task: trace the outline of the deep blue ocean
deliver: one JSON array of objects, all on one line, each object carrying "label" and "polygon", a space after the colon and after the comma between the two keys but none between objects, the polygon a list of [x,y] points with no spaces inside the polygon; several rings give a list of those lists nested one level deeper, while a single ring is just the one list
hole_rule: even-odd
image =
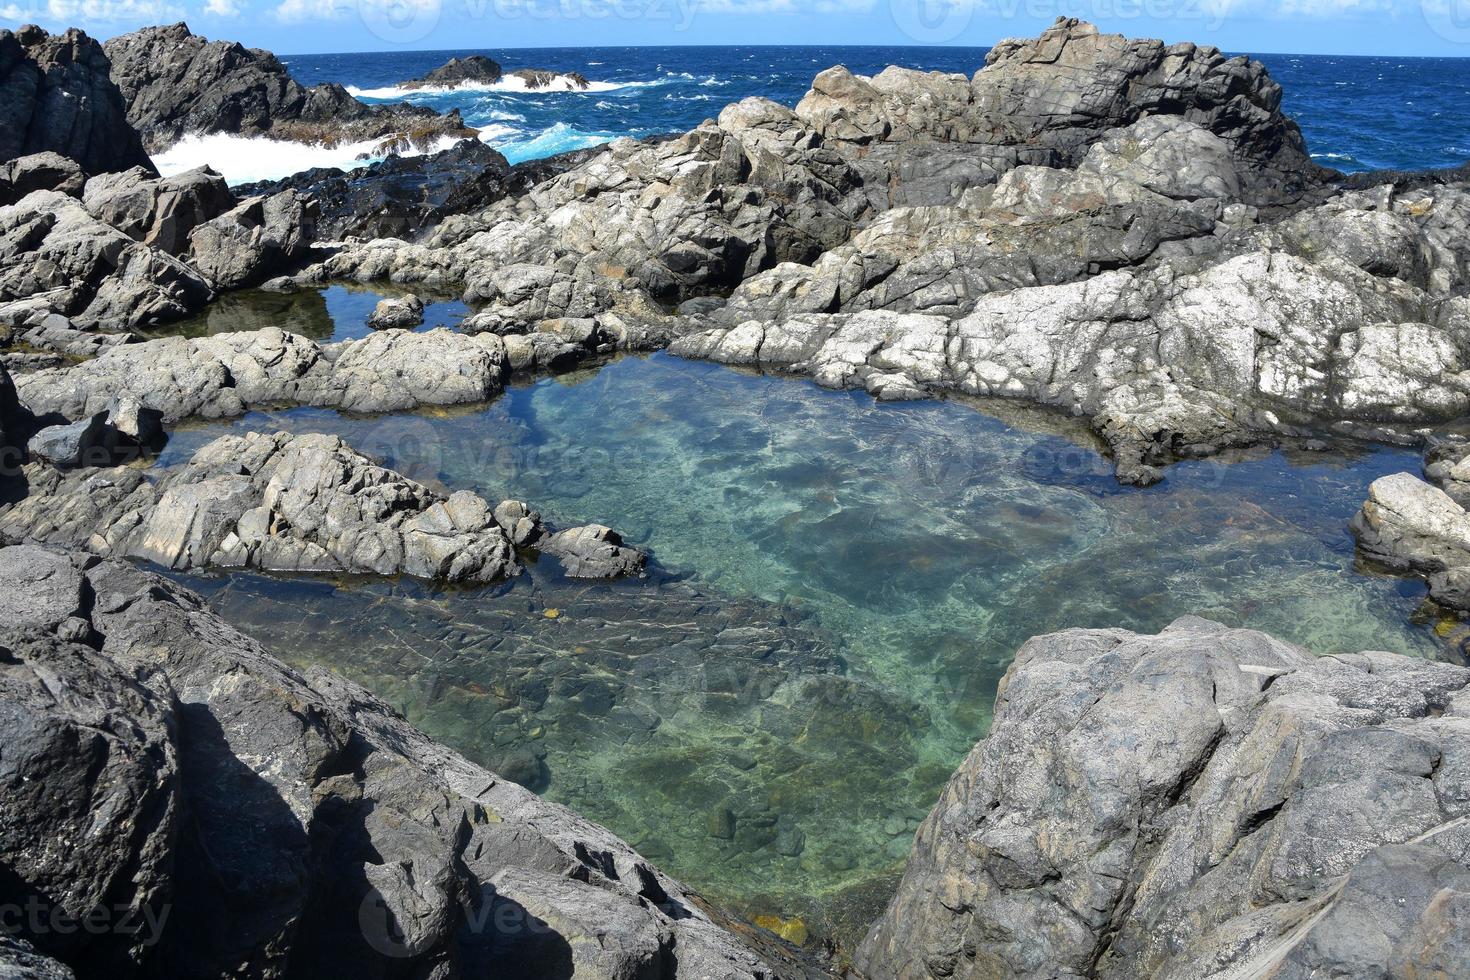
[{"label": "deep blue ocean", "polygon": [[[677,47],[573,48],[295,55],[284,60],[302,83],[339,82],[367,101],[409,100],[442,109],[456,108],[513,162],[598,143],[620,135],[639,136],[685,130],[714,115],[726,104],[756,94],[792,106],[803,96],[816,72],[840,63],[857,73],[871,74],[891,64],[921,69],[972,73],[983,64],[985,49],[949,47]],[[1470,59],[1273,55],[1258,55],[1285,90],[1285,110],[1300,122],[1313,155],[1323,164],[1345,170],[1447,167],[1470,160]],[[489,55],[506,69],[535,68],[581,73],[594,82],[592,91],[535,92],[484,90],[433,93],[398,91],[397,84],[420,76],[453,56],[473,53]]]}]

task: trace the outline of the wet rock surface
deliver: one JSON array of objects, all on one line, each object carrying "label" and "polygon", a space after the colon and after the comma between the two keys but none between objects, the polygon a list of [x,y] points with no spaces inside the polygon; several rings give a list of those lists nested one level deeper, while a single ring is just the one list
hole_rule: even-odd
[{"label": "wet rock surface", "polygon": [[1467,792],[1461,774],[1470,755],[1466,669],[1379,653],[1318,657],[1262,634],[1186,617],[1154,637],[1117,630],[1075,630],[1034,638],[1021,649],[1000,687],[994,724],[954,777],[920,830],[898,894],[859,952],[855,966],[863,975],[906,978],[999,976],[1172,977],[1269,973],[1276,976],[1393,975],[1409,962],[1451,976],[1470,968],[1470,952],[1459,910],[1470,897],[1465,845]]},{"label": "wet rock surface", "polygon": [[[43,976],[66,976],[65,966],[112,975],[273,976],[287,968],[365,973],[408,968],[444,976],[540,973],[548,963],[614,976],[818,977],[820,970],[757,936],[733,935],[692,895],[611,834],[487,771],[416,731],[382,701],[330,671],[295,672],[209,612],[195,594],[131,566],[31,547],[0,549],[7,586],[0,637],[0,696],[9,730],[27,733],[3,759],[5,900],[39,896],[50,911],[74,923],[100,906],[155,925],[134,934],[75,930],[9,937],[0,952],[7,969]],[[59,824],[72,828],[70,848],[52,848]],[[99,804],[113,815],[104,828],[90,827]]]},{"label": "wet rock surface", "polygon": [[151,151],[163,150],[186,135],[224,133],[308,142],[384,141],[385,145],[426,147],[445,137],[461,138],[473,135],[455,111],[444,116],[428,108],[405,105],[369,106],[353,98],[341,85],[324,84],[307,88],[295,80],[273,53],[227,41],[211,41],[192,32],[185,23],[145,28],[110,39],[104,46],[113,77],[125,100],[128,120],[142,135]]},{"label": "wet rock surface", "polygon": [[153,165],[136,131],[130,125],[123,96],[110,74],[110,64],[102,46],[77,28],[53,36],[33,24],[14,30],[0,30],[0,162],[48,150],[73,160],[89,175],[140,166],[153,173]]}]

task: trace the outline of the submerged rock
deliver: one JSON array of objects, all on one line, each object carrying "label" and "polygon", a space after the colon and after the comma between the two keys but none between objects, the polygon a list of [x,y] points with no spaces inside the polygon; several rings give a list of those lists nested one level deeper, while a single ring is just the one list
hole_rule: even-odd
[{"label": "submerged rock", "polygon": [[970,754],[919,831],[899,892],[857,953],[856,969],[869,977],[1025,977],[1390,976],[1411,962],[1445,977],[1470,972],[1470,934],[1461,911],[1470,900],[1464,817],[1470,794],[1463,776],[1470,761],[1470,670],[1377,652],[1318,657],[1263,635],[1186,617],[1154,637],[1115,630],[1073,630],[1032,639],[1021,649],[1002,682],[991,732]]},{"label": "submerged rock", "polygon": [[370,106],[352,97],[344,88],[332,82],[307,88],[296,81],[272,53],[227,41],[210,41],[192,32],[185,23],[143,28],[108,40],[104,47],[111,64],[111,76],[125,99],[128,118],[156,153],[186,136],[224,133],[314,143],[383,141],[427,148],[442,139],[473,136],[456,111],[442,115],[429,108],[402,104]]},{"label": "submerged rock", "polygon": [[153,164],[127,116],[125,101],[109,72],[110,64],[101,45],[77,28],[52,36],[33,24],[15,30],[0,30],[0,163],[47,150],[75,161],[86,174],[99,174],[138,166],[154,174]]},{"label": "submerged rock", "polygon": [[60,921],[78,922],[99,907],[149,925],[138,930],[27,930],[0,945],[0,964],[44,976],[68,975],[62,964],[109,975],[274,976],[286,970],[364,975],[402,970],[446,976],[541,976],[549,962],[590,975],[748,978],[821,976],[823,971],[757,936],[739,938],[697,899],[610,833],[478,766],[424,736],[373,695],[326,670],[296,673],[210,613],[197,596],[136,567],[29,547],[0,549],[0,572],[7,584],[0,621],[0,710],[8,749],[0,765],[6,827],[0,850],[9,873],[0,888],[5,903],[39,895]]}]

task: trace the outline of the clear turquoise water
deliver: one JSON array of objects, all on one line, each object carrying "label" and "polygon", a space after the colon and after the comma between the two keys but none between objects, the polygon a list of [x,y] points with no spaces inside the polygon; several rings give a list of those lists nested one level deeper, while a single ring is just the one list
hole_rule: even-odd
[{"label": "clear turquoise water", "polygon": [[[880,908],[916,824],[957,762],[986,728],[997,682],[1018,645],[1034,634],[1071,626],[1121,626],[1153,632],[1185,612],[1264,629],[1322,652],[1379,649],[1432,657],[1438,642],[1416,619],[1421,587],[1356,571],[1346,524],[1374,477],[1418,465],[1409,451],[1357,445],[1315,455],[1262,452],[1237,461],[1185,463],[1148,491],[1119,488],[1080,422],[1004,404],[878,404],[866,395],[654,354],[514,388],[489,407],[383,418],[354,418],[312,409],[247,416],[228,428],[330,431],[423,481],[529,500],[557,523],[605,522],[652,551],[661,571],[651,582],[567,584],[547,568],[500,590],[438,593],[410,583],[369,586],[260,579],[198,580],[222,609],[294,661],[329,663],[401,705],[411,720],[491,766],[509,770],[623,835],[708,896],[750,912],[801,913],[815,928],[850,938]],[[217,425],[176,432],[163,463],[176,462],[226,427]]]}]

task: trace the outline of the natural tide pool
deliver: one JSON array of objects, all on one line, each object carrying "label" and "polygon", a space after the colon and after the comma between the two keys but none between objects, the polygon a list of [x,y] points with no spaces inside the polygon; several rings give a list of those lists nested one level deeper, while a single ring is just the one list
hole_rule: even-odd
[{"label": "natural tide pool", "polygon": [[[324,343],[363,338],[374,332],[367,324],[368,316],[380,300],[405,294],[408,290],[389,293],[354,284],[336,283],[319,288],[281,291],[259,289],[246,289],[222,294],[198,315],[147,329],[144,333],[149,337],[170,336],[196,337],[274,327]],[[460,300],[429,295],[419,291],[425,305],[423,324],[415,329],[422,330],[455,326],[470,312],[470,308]]]},{"label": "natural tide pool", "polygon": [[437,591],[413,583],[365,584],[247,576],[186,578],[222,612],[293,663],[324,662],[380,693],[431,734],[602,822],[708,897],[749,914],[801,915],[815,932],[852,941],[885,901],[915,828],[955,765],[986,730],[998,679],[1028,636],[1067,627],[1119,626],[1153,632],[1187,612],[1268,631],[1321,652],[1379,649],[1433,657],[1440,647],[1430,628],[1414,623],[1424,595],[1420,586],[1356,571],[1347,524],[1374,477],[1419,465],[1411,451],[1365,446],[1176,465],[1158,488],[1122,489],[1078,421],[1009,406],[941,401],[880,405],[867,395],[656,355],[622,358],[592,371],[520,384],[490,406],[374,419],[301,409],[176,431],[161,464],[174,464],[226,430],[330,431],[419,480],[529,501],[558,525],[602,521],[653,553],[660,571],[644,583],[568,583],[547,568],[497,590]]}]

